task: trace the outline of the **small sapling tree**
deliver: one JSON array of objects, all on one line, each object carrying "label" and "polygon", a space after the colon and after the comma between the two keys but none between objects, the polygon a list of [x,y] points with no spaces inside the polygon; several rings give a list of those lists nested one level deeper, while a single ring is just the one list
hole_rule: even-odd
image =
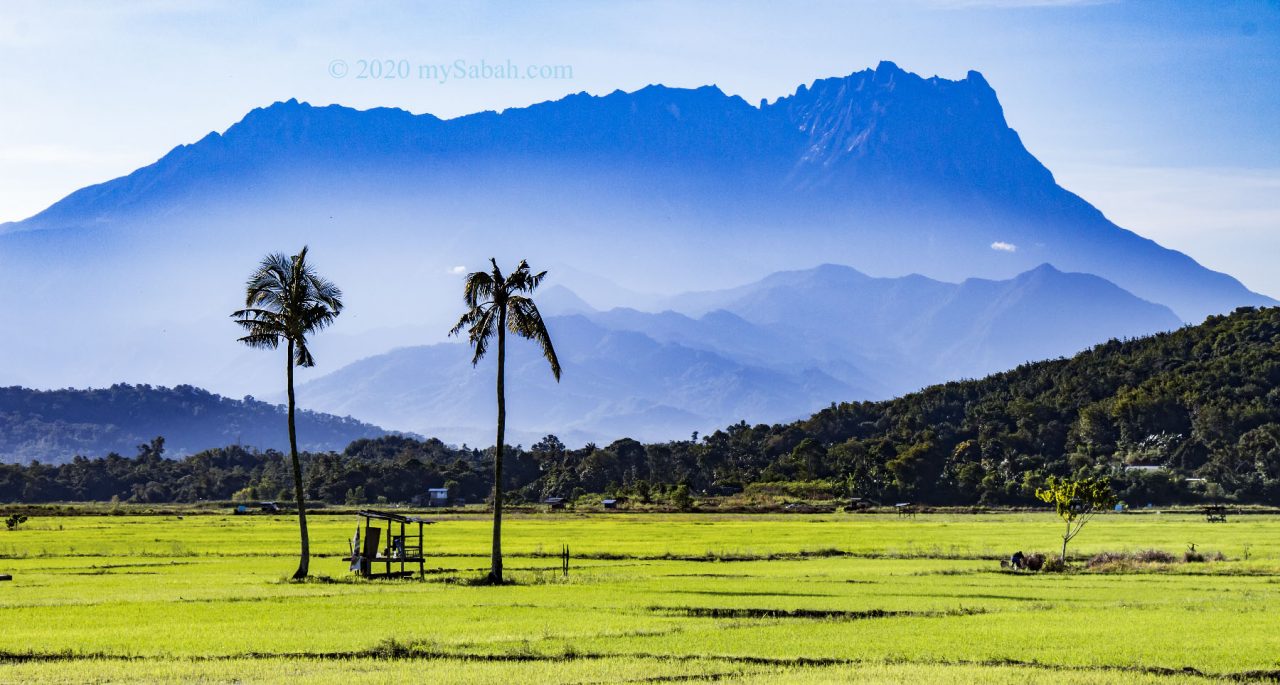
[{"label": "small sapling tree", "polygon": [[1036,490],[1036,497],[1045,502],[1054,505],[1057,514],[1064,520],[1066,527],[1062,538],[1063,542],[1061,560],[1065,565],[1067,545],[1082,529],[1097,512],[1113,507],[1118,500],[1108,479],[1091,477],[1076,480],[1049,476],[1044,488]]}]

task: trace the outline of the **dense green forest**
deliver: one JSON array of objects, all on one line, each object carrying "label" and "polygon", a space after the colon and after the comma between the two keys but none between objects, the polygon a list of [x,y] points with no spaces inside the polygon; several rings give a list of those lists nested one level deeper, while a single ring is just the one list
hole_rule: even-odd
[{"label": "dense green forest", "polygon": [[[241,400],[229,399],[186,384],[171,388],[155,386],[119,384],[100,389],[35,390],[19,387],[0,388],[0,461],[19,463],[35,459],[58,463],[83,454],[128,453],[157,435],[165,435],[171,456],[185,456],[216,445],[245,444],[282,449],[288,447],[284,408],[248,397]],[[360,437],[375,437],[387,434],[383,429],[356,420],[312,412],[301,412],[298,417],[301,447],[314,450],[339,449]]]},{"label": "dense green forest", "polygon": [[[1111,476],[1122,499],[1133,505],[1209,500],[1280,503],[1280,308],[1244,308],[1196,326],[1137,340],[1108,342],[1069,359],[1033,363],[983,379],[946,383],[890,401],[837,404],[797,423],[753,426],[741,423],[699,438],[647,445],[628,439],[570,450],[553,436],[508,450],[504,480],[516,500],[595,493],[626,495],[642,501],[667,497],[682,485],[696,493],[728,494],[760,481],[805,482],[818,490],[885,501],[907,500],[935,504],[1032,504],[1034,488],[1049,475],[1102,474]],[[136,457],[77,458],[66,465],[0,465],[0,501],[101,500],[111,498],[149,502],[246,497],[272,499],[287,485],[287,464],[278,452],[231,447],[206,451],[179,461],[162,458],[162,443],[140,444]],[[455,495],[476,502],[489,493],[492,452],[386,435],[352,442],[343,452],[305,454],[307,495],[322,501],[374,500],[411,501],[430,487],[449,486]]]}]

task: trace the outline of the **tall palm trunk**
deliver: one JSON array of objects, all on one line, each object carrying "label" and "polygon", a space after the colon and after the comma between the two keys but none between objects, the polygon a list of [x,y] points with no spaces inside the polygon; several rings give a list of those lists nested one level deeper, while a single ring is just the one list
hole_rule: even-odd
[{"label": "tall palm trunk", "polygon": [[505,420],[505,397],[504,384],[506,309],[504,305],[499,312],[497,378],[497,397],[498,411],[494,474],[495,474],[494,497],[494,511],[490,581],[496,584],[503,583],[503,569],[501,545],[501,529],[503,498],[503,467]]},{"label": "tall palm trunk", "polygon": [[305,501],[301,468],[296,439],[294,379],[294,343],[291,339],[288,345],[287,368],[288,424],[291,460],[292,464],[301,540],[301,554],[299,566],[292,578],[296,579],[305,579],[309,572],[309,538],[305,510]]}]

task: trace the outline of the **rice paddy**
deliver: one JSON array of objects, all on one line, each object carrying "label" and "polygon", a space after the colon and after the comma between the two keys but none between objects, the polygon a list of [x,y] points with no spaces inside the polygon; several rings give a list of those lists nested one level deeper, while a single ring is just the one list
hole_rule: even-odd
[{"label": "rice paddy", "polygon": [[[503,531],[512,586],[470,585],[487,568],[489,522],[483,514],[442,516],[428,531],[427,581],[363,580],[347,575],[345,558],[356,517],[336,514],[312,516],[313,581],[287,582],[296,562],[296,522],[288,516],[238,516],[192,513],[183,515],[35,516],[18,531],[0,531],[0,571],[14,576],[0,588],[0,682],[380,682],[404,679],[465,683],[510,681],[574,683],[712,681],[741,682],[948,682],[1181,683],[1280,679],[1280,516],[1238,516],[1212,525],[1192,513],[1102,515],[1072,544],[1076,570],[1062,574],[1010,572],[999,566],[1014,550],[1049,553],[1059,546],[1057,518],[1044,513],[934,514],[905,519],[879,514],[784,515],[527,513],[510,516]],[[1189,544],[1226,560],[1133,566],[1112,573],[1084,570],[1083,558],[1101,551],[1167,550],[1180,559]],[[557,554],[564,543],[573,551],[570,572],[563,576]]]}]

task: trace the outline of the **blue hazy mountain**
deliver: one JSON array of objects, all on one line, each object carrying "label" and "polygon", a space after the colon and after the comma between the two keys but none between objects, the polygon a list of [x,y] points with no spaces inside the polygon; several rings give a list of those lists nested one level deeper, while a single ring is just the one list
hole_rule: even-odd
[{"label": "blue hazy mountain", "polygon": [[[565,374],[557,384],[535,344],[519,340],[509,340],[507,363],[508,440],[529,443],[551,432],[576,443],[616,439],[620,436],[660,439],[680,437],[724,423],[726,416],[763,422],[805,416],[829,404],[832,398],[867,395],[867,390],[842,383],[815,369],[785,371],[739,362],[710,350],[657,341],[641,332],[606,329],[579,315],[546,317]],[[469,348],[458,342],[396,349],[352,364],[298,388],[308,407],[328,407],[403,426],[414,426],[448,441],[489,444],[493,441],[495,362],[491,357],[473,369]]]},{"label": "blue hazy mountain", "polygon": [[[531,106],[445,119],[388,108],[363,111],[289,101],[254,110],[222,133],[212,133],[123,178],[79,190],[32,218],[0,227],[0,299],[13,319],[32,322],[25,334],[0,340],[0,377],[38,386],[105,384],[121,380],[197,384],[233,395],[270,392],[278,388],[278,359],[237,349],[225,314],[235,307],[243,278],[264,252],[310,246],[317,264],[348,293],[348,314],[316,344],[323,370],[391,348],[372,331],[421,325],[424,343],[438,341],[459,310],[457,264],[479,269],[490,256],[609,275],[618,292],[673,293],[722,289],[824,261],[850,264],[879,276],[925,274],[899,288],[936,288],[929,280],[1008,279],[1047,261],[1066,271],[1095,274],[1147,301],[1168,306],[1185,322],[1243,305],[1273,303],[1229,277],[1111,223],[1086,201],[1060,187],[1009,126],[993,88],[975,71],[960,80],[922,78],[885,61],[875,69],[814,82],[774,101],[752,104],[712,86],[690,89],[655,86],[598,96],[581,93]],[[561,282],[598,307],[645,303],[617,301],[570,277]],[[812,345],[842,351],[845,329],[817,330]],[[1011,320],[991,321],[991,331],[1018,329]],[[953,358],[980,366],[981,359],[965,351]]]},{"label": "blue hazy mountain", "polygon": [[[1064,273],[1046,264],[1006,281],[970,279],[956,285],[920,277],[872,278],[846,266],[825,265],[809,270],[779,273],[740,288],[676,296],[664,303],[684,311],[646,312],[628,308],[594,311],[565,287],[549,289],[543,305],[565,372],[557,386],[533,344],[512,342],[508,385],[510,426],[525,443],[551,432],[574,442],[610,440],[623,436],[655,440],[681,437],[739,421],[774,422],[851,398],[886,398],[944,380],[983,375],[1030,361],[1069,355],[1114,337],[1135,337],[1180,327],[1180,321],[1167,307],[1147,302],[1096,276]],[[443,344],[400,349],[365,359],[303,386],[299,392],[308,407],[369,418],[383,425],[487,445],[494,411],[492,358],[474,371],[465,345]]]},{"label": "blue hazy mountain", "polygon": [[[753,284],[722,291],[687,294],[667,299],[663,305],[693,316],[726,311],[785,340],[778,348],[798,351],[810,360],[852,361],[890,394],[899,394],[925,385],[963,377],[978,377],[1029,361],[1070,355],[1110,338],[1130,338],[1179,327],[1179,318],[1167,307],[1142,300],[1106,280],[1092,275],[1062,272],[1046,263],[1008,280],[967,279],[957,285],[914,275],[897,278],[873,278],[848,267],[833,265],[775,274]],[[817,364],[840,378],[843,374],[823,364]]]}]

